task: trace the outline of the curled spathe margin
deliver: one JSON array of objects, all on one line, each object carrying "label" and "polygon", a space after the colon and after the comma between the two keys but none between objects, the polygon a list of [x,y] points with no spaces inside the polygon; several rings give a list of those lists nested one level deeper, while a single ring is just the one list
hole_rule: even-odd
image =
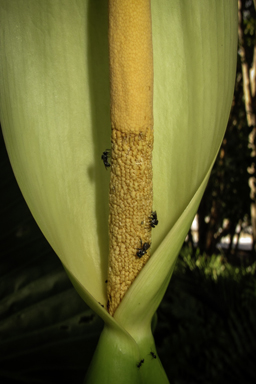
[{"label": "curled spathe margin", "polygon": [[194,196],[164,240],[151,257],[130,288],[124,298],[117,310],[114,316],[117,322],[123,326],[132,336],[138,342],[144,337],[151,327],[151,320],[163,297],[171,278],[177,257],[186,235],[190,227],[196,213],[211,173],[211,168],[210,168]]}]

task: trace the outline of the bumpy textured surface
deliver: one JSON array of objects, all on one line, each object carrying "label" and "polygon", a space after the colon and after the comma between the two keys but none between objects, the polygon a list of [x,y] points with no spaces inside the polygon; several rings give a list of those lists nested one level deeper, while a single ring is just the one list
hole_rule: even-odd
[{"label": "bumpy textured surface", "polygon": [[123,297],[125,293],[140,271],[150,256],[150,248],[140,259],[136,254],[141,247],[141,243],[151,243],[151,230],[149,217],[151,216],[153,195],[152,190],[152,159],[153,137],[153,131],[150,127],[147,131],[139,134],[123,132],[113,129],[112,134],[111,175],[109,200],[110,208],[109,226],[110,240],[109,269],[108,284],[107,288],[108,294],[108,309],[110,314],[113,314]]},{"label": "bumpy textured surface", "polygon": [[[124,295],[150,256],[150,249],[148,245],[151,241],[151,229],[149,225],[149,220],[152,210],[153,191],[152,184],[153,117],[153,55],[150,0],[109,0],[109,47],[110,69],[111,121],[112,134],[111,173],[109,200],[110,209],[109,226],[110,247],[108,279],[107,289],[109,314],[113,315]],[[146,243],[144,250],[138,257],[137,252]]]}]

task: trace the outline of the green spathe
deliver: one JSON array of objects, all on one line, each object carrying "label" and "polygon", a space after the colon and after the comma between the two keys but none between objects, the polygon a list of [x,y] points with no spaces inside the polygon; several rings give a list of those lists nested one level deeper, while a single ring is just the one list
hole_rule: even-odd
[{"label": "green spathe", "polygon": [[[177,255],[195,214],[224,134],[232,99],[236,68],[237,0],[193,0],[161,0],[152,2],[153,47],[154,51],[154,142],[153,162],[154,208],[158,213],[159,225],[152,231],[152,257],[128,291],[112,319],[99,303],[106,305],[106,290],[108,243],[108,175],[100,158],[103,151],[110,146],[109,81],[107,27],[107,2],[83,0],[72,2],[68,0],[0,0],[0,32],[1,46],[0,89],[1,95],[0,112],[5,141],[14,172],[22,192],[43,233],[61,260],[70,278],[81,296],[103,319],[106,324],[88,375],[88,382],[108,383],[116,368],[117,376],[126,369],[131,375],[125,382],[163,383],[167,381],[158,358],[151,360],[150,351],[154,346],[150,323],[169,282]],[[137,365],[142,358],[144,362],[139,369]]]}]

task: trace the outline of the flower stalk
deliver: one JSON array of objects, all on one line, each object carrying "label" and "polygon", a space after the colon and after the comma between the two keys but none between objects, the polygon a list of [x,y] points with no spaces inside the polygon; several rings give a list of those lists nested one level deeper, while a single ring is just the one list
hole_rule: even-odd
[{"label": "flower stalk", "polygon": [[109,219],[109,231],[110,243],[108,281],[107,289],[109,314],[113,315],[127,290],[149,258],[150,254],[149,246],[151,242],[151,228],[149,224],[149,217],[151,216],[153,200],[152,165],[153,135],[153,56],[150,0],[109,0],[109,40],[110,74],[111,116],[111,144],[111,173],[109,199],[110,214]]}]

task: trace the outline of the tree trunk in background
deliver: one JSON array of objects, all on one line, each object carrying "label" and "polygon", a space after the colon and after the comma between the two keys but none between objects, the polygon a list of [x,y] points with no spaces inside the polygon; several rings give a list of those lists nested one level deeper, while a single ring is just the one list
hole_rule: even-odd
[{"label": "tree trunk in background", "polygon": [[[252,158],[256,159],[256,97],[255,93],[256,87],[256,45],[254,45],[253,59],[251,65],[248,61],[248,48],[245,41],[244,34],[244,30],[245,26],[243,20],[243,11],[244,9],[242,0],[238,0],[238,18],[239,24],[238,28],[239,44],[239,52],[241,57],[241,61],[243,78],[243,83],[245,106],[248,126],[252,128],[248,140],[248,146],[251,150],[251,154]],[[255,160],[252,160],[251,166],[247,169],[251,176],[249,180],[251,202],[251,219],[253,235],[253,253],[256,254],[256,167]],[[254,0],[254,5],[256,9],[256,0]]]}]

